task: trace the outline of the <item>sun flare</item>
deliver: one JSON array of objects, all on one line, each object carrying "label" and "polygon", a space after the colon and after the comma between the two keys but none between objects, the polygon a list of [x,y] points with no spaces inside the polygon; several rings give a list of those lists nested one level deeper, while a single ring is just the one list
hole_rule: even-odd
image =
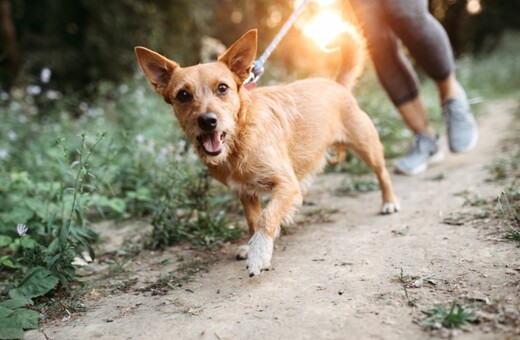
[{"label": "sun flare", "polygon": [[337,10],[329,9],[321,11],[315,16],[304,23],[301,28],[304,35],[310,39],[321,49],[325,51],[330,51],[331,49],[330,45],[339,35],[348,31],[351,29],[351,24],[343,20],[341,13]]}]

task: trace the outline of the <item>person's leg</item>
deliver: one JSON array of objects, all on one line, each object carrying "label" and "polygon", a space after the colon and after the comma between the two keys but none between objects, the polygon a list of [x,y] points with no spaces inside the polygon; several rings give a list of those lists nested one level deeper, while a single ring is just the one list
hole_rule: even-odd
[{"label": "person's leg", "polygon": [[446,32],[437,20],[429,13],[427,0],[382,0],[386,20],[392,29],[403,42],[414,59],[437,84],[444,117],[447,124],[449,145],[452,152],[462,152],[472,150],[478,139],[478,132],[476,123],[470,110],[464,89],[457,81],[454,71],[454,58],[450,43]]},{"label": "person's leg", "polygon": [[[428,129],[424,126],[420,126],[419,122],[423,122],[427,119],[419,119],[418,122],[412,122],[413,118],[408,119],[406,104],[418,100],[419,94],[417,77],[416,74],[407,58],[403,55],[400,42],[386,21],[385,10],[380,0],[351,0],[350,2],[357,18],[361,29],[366,40],[368,51],[375,67],[378,78],[394,105],[398,108],[402,107],[405,112],[405,121],[411,123],[410,128],[415,132],[420,132]],[[414,105],[421,110],[422,105]]]},{"label": "person's leg", "polygon": [[402,41],[409,51],[411,55],[422,69],[435,81],[444,81],[454,72],[454,59],[452,50],[449,39],[445,30],[435,18],[428,12],[428,0],[380,0],[384,10],[384,14],[387,22],[391,28]]},{"label": "person's leg", "polygon": [[434,157],[439,158],[438,139],[429,124],[427,113],[419,96],[417,76],[407,58],[403,55],[399,40],[386,21],[385,9],[379,0],[351,0],[351,4],[358,20],[366,40],[368,49],[376,70],[379,80],[406,123],[415,135],[410,152],[395,164],[396,170],[401,173],[410,175],[418,173],[426,169],[427,165]]},{"label": "person's leg", "polygon": [[429,136],[434,136],[435,133],[429,124],[427,112],[422,102],[419,97],[417,97],[398,106],[397,108],[404,120],[408,126],[414,133],[414,134],[421,133],[425,134]]}]

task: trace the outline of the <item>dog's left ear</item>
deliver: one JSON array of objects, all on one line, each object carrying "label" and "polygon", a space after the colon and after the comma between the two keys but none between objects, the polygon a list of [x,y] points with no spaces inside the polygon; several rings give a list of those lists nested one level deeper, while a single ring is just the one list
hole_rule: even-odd
[{"label": "dog's left ear", "polygon": [[246,33],[239,39],[223,54],[217,60],[226,64],[230,70],[237,75],[241,82],[243,82],[249,77],[251,69],[257,53],[257,30],[253,29]]}]

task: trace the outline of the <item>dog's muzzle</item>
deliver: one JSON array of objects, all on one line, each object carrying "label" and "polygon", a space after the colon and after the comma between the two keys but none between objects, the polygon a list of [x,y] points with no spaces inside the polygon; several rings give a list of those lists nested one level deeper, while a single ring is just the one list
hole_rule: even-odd
[{"label": "dog's muzzle", "polygon": [[216,130],[218,123],[217,117],[214,113],[210,112],[200,116],[197,119],[199,127],[206,132],[197,137],[198,140],[203,149],[208,155],[215,156],[219,154],[223,151],[224,145],[224,140],[227,133]]}]

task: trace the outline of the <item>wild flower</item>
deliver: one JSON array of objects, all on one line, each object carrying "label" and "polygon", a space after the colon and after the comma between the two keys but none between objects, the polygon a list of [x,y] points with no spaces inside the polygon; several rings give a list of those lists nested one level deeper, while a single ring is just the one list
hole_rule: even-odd
[{"label": "wild flower", "polygon": [[7,135],[9,140],[11,141],[15,141],[17,138],[17,133],[11,130],[9,131],[8,131]]},{"label": "wild flower", "polygon": [[49,83],[49,82],[51,78],[52,73],[50,69],[46,67],[44,68],[43,68],[40,74],[40,80],[44,83]]},{"label": "wild flower", "polygon": [[159,151],[156,158],[156,163],[159,164],[164,162],[167,160],[168,156],[170,153],[167,147],[161,147]]},{"label": "wild flower", "polygon": [[83,103],[80,103],[79,108],[81,110],[84,112],[85,112],[89,109],[89,105],[85,102],[81,102]]},{"label": "wild flower", "polygon": [[123,84],[119,86],[118,89],[121,94],[124,94],[128,92],[129,90],[129,89],[128,85],[124,84]]},{"label": "wild flower", "polygon": [[62,96],[61,92],[53,90],[48,90],[46,94],[48,99],[53,100],[61,99],[62,97]]},{"label": "wild flower", "polygon": [[41,87],[36,85],[29,85],[28,87],[27,85],[26,91],[28,94],[33,96],[35,95],[39,95],[41,92]]},{"label": "wild flower", "polygon": [[22,114],[18,116],[18,122],[22,124],[24,124],[28,121],[27,116],[26,116]]},{"label": "wild flower", "polygon": [[16,228],[19,236],[22,237],[26,235],[28,230],[27,226],[24,224],[19,223]]},{"label": "wild flower", "polygon": [[142,134],[138,134],[137,136],[136,134],[136,141],[139,143],[143,143],[145,139],[145,138]]}]

